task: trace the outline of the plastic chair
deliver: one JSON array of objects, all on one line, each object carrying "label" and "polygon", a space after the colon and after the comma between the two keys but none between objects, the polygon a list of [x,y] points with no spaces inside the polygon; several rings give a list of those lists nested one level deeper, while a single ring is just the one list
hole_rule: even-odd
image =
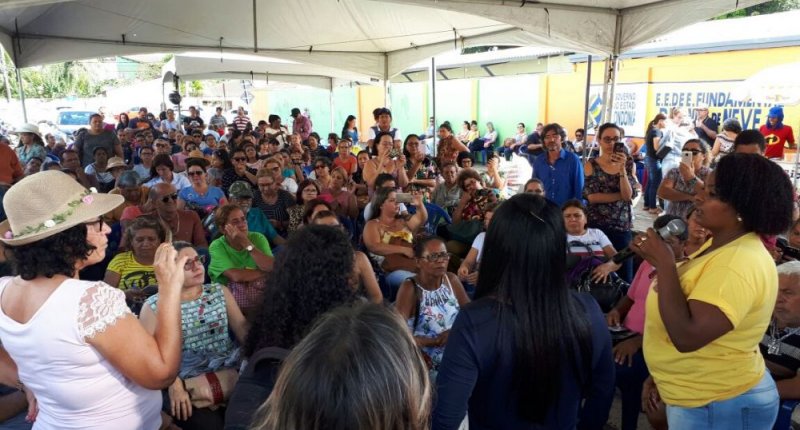
[{"label": "plastic chair", "polygon": [[483,164],[485,165],[487,161],[487,153],[488,149],[482,149],[484,150],[476,151],[471,152],[476,155],[476,163]]},{"label": "plastic chair", "polygon": [[428,234],[435,235],[438,227],[441,224],[452,224],[452,219],[446,210],[435,204],[431,203],[424,203],[428,215],[426,227]]}]

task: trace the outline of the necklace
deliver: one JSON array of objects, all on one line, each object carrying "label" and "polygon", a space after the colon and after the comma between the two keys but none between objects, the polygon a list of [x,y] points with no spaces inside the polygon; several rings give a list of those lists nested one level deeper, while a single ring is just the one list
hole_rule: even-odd
[{"label": "necklace", "polygon": [[774,320],[771,326],[771,332],[770,339],[768,344],[767,353],[770,355],[780,355],[781,346],[781,342],[785,339],[800,332],[800,327],[797,327],[786,330],[785,334],[778,338],[777,335],[777,324]]},{"label": "necklace", "polygon": [[180,230],[180,215],[176,213],[177,225],[174,231],[172,228],[172,223],[165,220],[159,216],[159,217],[163,222],[169,226],[171,232],[173,237],[177,235]]}]

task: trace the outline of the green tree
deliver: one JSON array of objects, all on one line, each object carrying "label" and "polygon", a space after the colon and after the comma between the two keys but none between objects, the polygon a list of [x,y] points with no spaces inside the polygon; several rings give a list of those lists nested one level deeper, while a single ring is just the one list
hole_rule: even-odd
[{"label": "green tree", "polygon": [[759,15],[770,14],[800,9],[800,0],[772,0],[767,2],[734,11],[716,18],[717,19],[725,19],[739,17]]}]

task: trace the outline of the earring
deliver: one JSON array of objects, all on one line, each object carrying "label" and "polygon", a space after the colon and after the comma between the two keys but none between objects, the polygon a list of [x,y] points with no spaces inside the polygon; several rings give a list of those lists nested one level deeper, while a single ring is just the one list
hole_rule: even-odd
[{"label": "earring", "polygon": [[736,218],[738,223],[739,222],[741,223],[743,221],[740,215],[738,213]]}]

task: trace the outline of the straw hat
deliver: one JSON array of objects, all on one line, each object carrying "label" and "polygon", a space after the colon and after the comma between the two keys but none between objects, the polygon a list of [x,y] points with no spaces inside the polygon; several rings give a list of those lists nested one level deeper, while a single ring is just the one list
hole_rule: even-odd
[{"label": "straw hat", "polygon": [[208,166],[210,163],[201,150],[197,149],[190,151],[185,161],[188,162],[187,163],[191,161],[198,162],[204,165],[204,166]]},{"label": "straw hat", "polygon": [[16,128],[11,133],[15,134],[26,133],[32,133],[41,138],[41,134],[38,126],[34,124],[30,123],[26,123]]},{"label": "straw hat", "polygon": [[123,195],[99,194],[94,190],[87,190],[70,176],[59,171],[50,170],[26,177],[8,190],[4,197],[4,203],[8,219],[0,224],[0,241],[7,245],[14,246],[26,245],[62,232],[81,223],[93,220],[107,213],[124,202]]},{"label": "straw hat", "polygon": [[118,157],[115,156],[108,159],[107,165],[107,169],[109,170],[115,168],[121,167],[126,168],[127,166],[122,158]]}]

